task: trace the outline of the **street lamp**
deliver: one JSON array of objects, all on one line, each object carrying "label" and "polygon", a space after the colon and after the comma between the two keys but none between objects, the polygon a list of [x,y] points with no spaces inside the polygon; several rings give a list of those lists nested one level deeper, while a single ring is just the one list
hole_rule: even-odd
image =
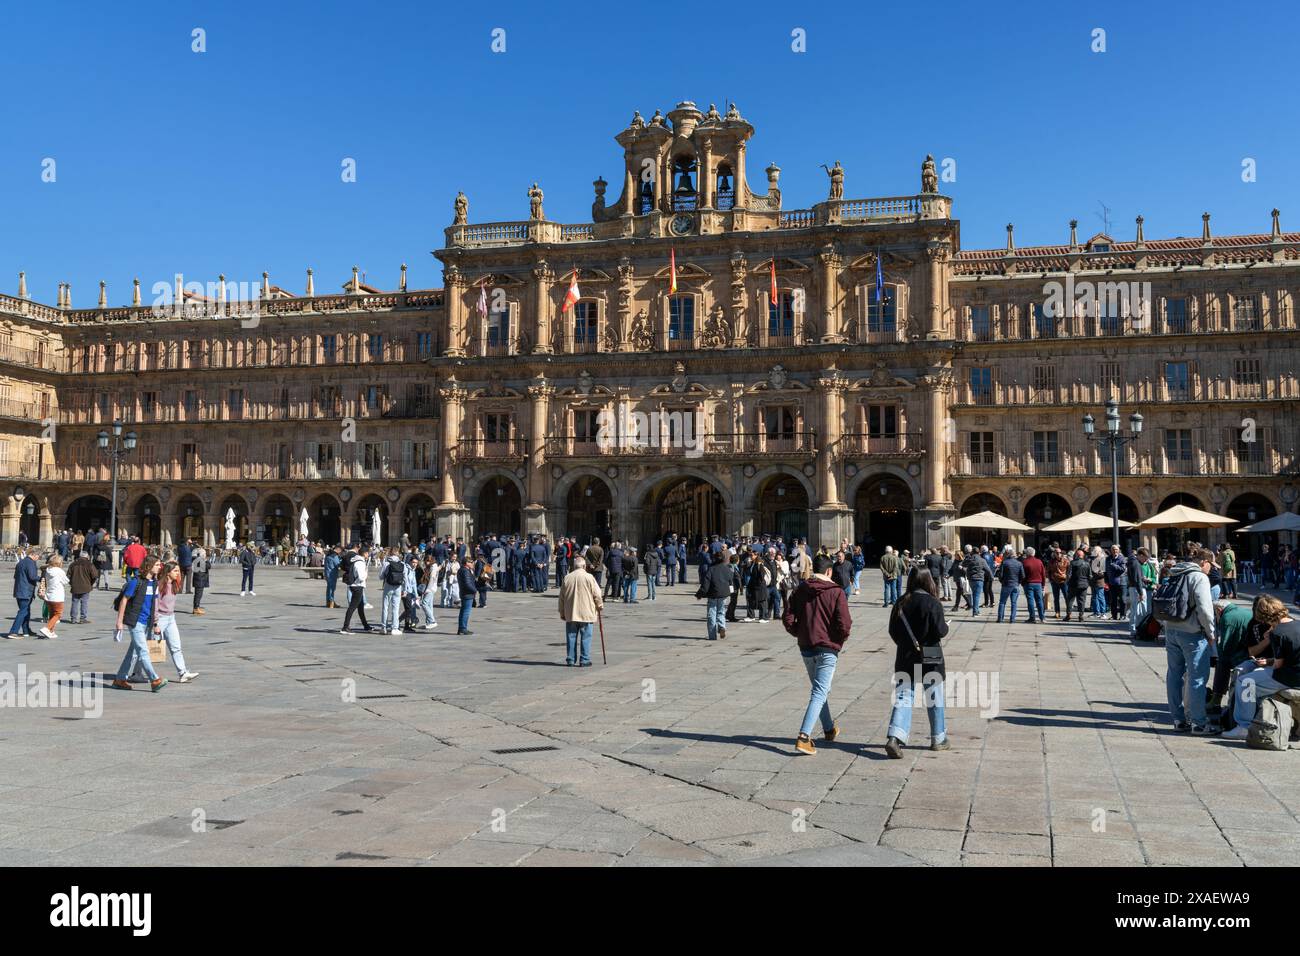
[{"label": "street lamp", "polygon": [[1118,401],[1113,398],[1107,401],[1105,414],[1106,432],[1099,434],[1095,431],[1095,420],[1091,414],[1085,414],[1082,420],[1086,440],[1099,442],[1103,447],[1109,449],[1112,481],[1112,495],[1111,514],[1113,525],[1113,542],[1118,545],[1120,541],[1119,529],[1118,452],[1121,447],[1136,440],[1140,436],[1143,426],[1143,417],[1135,411],[1129,418],[1130,431],[1126,433],[1121,431],[1121,418],[1118,406]]},{"label": "street lamp", "polygon": [[[112,424],[112,448],[110,453],[112,472],[112,490],[109,533],[110,541],[114,541],[117,533],[116,518],[118,471],[120,460],[137,446],[137,436],[135,432],[128,432],[123,436],[123,423],[116,419]],[[97,443],[101,451],[110,451],[110,433],[102,429],[97,435]]]}]

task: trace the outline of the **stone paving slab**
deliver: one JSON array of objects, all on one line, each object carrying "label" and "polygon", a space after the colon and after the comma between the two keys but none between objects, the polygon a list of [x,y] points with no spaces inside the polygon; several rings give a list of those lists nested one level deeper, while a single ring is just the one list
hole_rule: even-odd
[{"label": "stone paving slab", "polygon": [[[323,608],[321,586],[288,569],[261,572],[257,598],[239,598],[233,569],[216,570],[205,617],[179,616],[187,657],[201,678],[158,693],[104,691],[102,717],[62,708],[12,708],[0,713],[0,758],[9,771],[0,787],[0,865],[485,865],[506,866],[855,865],[1283,865],[1300,855],[1300,753],[1261,754],[1236,743],[1173,734],[1164,711],[1164,649],[1135,643],[1108,622],[998,625],[992,616],[954,618],[946,653],[952,687],[979,699],[980,682],[997,678],[997,700],[963,700],[947,712],[952,751],[931,753],[922,711],[902,761],[882,752],[890,705],[893,649],[878,598],[853,598],[854,633],[837,669],[830,703],[843,735],[812,758],[795,754],[791,742],[807,701],[807,677],[792,641],[778,624],[736,624],[723,642],[706,642],[694,586],[660,589],[658,601],[605,609],[609,665],[566,669],[554,595],[491,594],[488,608],[473,611],[471,638],[450,634],[453,614],[443,611],[438,629],[398,637],[337,634],[341,613]],[[90,686],[106,683],[126,650],[98,626],[63,625],[58,641],[0,642],[0,671],[79,671]],[[91,617],[107,622],[108,594],[96,592]]]}]

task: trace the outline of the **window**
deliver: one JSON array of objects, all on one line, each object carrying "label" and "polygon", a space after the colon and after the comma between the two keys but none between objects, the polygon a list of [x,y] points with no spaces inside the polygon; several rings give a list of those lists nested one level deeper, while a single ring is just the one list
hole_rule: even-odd
[{"label": "window", "polygon": [[197,445],[192,443],[183,443],[181,453],[181,463],[182,469],[186,472],[192,472],[196,465],[198,456]]},{"label": "window", "polygon": [[1190,461],[1192,457],[1192,433],[1190,429],[1165,429],[1165,449],[1167,461]]},{"label": "window", "polygon": [[425,331],[416,333],[416,340],[418,357],[422,359],[432,357],[434,353],[434,338],[432,332]]},{"label": "window", "polygon": [[322,442],[318,444],[317,453],[317,466],[320,473],[330,473],[334,471],[335,465],[335,448],[333,442]]},{"label": "window", "polygon": [[[884,302],[879,301],[877,289],[873,283],[868,289],[867,330],[871,333],[892,333],[897,330],[896,321],[896,311],[897,301],[896,286],[884,285]],[[972,319],[975,314],[972,309]]]},{"label": "window", "polygon": [[730,166],[724,163],[717,166],[717,180],[714,205],[719,211],[734,209],[735,193],[732,182],[733,176]]},{"label": "window", "polygon": [[384,353],[383,342],[383,336],[379,333],[374,333],[366,335],[367,349],[371,361],[382,361]]},{"label": "window", "polygon": [[112,411],[113,405],[111,397],[108,393],[99,393],[97,399],[99,414],[102,420],[107,421],[112,418]]},{"label": "window", "polygon": [[669,341],[689,341],[694,339],[694,297],[687,295],[672,296],[669,301]]},{"label": "window", "polygon": [[1114,287],[1117,283],[1099,283],[1096,305],[1100,328],[1100,334],[1113,336],[1122,334],[1123,330],[1122,321],[1122,314],[1125,304],[1125,296],[1120,289]]},{"label": "window", "polygon": [[[1239,462],[1264,462],[1267,457],[1266,450],[1270,444],[1269,428],[1260,427],[1253,429],[1253,435],[1245,428],[1234,428],[1237,458]],[[1251,440],[1246,440],[1248,434]]]},{"label": "window", "polygon": [[578,409],[573,411],[574,440],[581,443],[596,442],[599,434],[599,410],[591,409]]},{"label": "window", "polygon": [[768,330],[769,337],[780,338],[791,338],[794,333],[794,317],[793,294],[790,290],[778,291],[778,301],[769,303]]},{"label": "window", "polygon": [[1035,465],[1056,465],[1058,461],[1058,433],[1054,431],[1034,431],[1032,438],[1032,452]]},{"label": "window", "polygon": [[140,396],[140,404],[142,416],[152,416],[156,414],[158,403],[158,391],[143,391]]},{"label": "window", "polygon": [[232,441],[227,441],[224,446],[223,463],[224,467],[237,469],[241,466],[242,460],[241,446],[238,442]]},{"label": "window", "polygon": [[1106,253],[1111,251],[1111,245],[1108,243],[1096,243],[1091,246],[1091,252]]},{"label": "window", "polygon": [[764,409],[764,424],[766,437],[770,440],[779,439],[793,439],[795,435],[795,409],[789,406],[777,406]]},{"label": "window", "polygon": [[370,471],[383,469],[384,465],[384,457],[382,449],[382,443],[378,442],[368,442],[363,444],[363,466],[365,470]]},{"label": "window", "polygon": [[244,393],[242,389],[230,389],[228,392],[228,399],[227,403],[229,416],[232,418],[237,418],[242,417],[244,404]]},{"label": "window", "polygon": [[983,465],[990,466],[994,464],[994,432],[982,431],[969,433],[969,452],[972,465]]},{"label": "window", "polygon": [[509,442],[511,435],[512,415],[508,413],[485,413],[482,418],[483,426],[483,436],[485,441],[491,443],[500,443]]},{"label": "window", "polygon": [[157,369],[159,366],[159,343],[155,342],[150,342],[145,344],[144,361],[144,366],[149,369]]},{"label": "window", "polygon": [[1258,296],[1253,295],[1233,296],[1232,303],[1233,329],[1238,331],[1255,330],[1261,328]]},{"label": "window", "polygon": [[896,437],[898,433],[898,408],[893,405],[869,405],[867,410],[868,430],[869,437]]},{"label": "window", "polygon": [[1110,391],[1118,388],[1120,384],[1120,368],[1118,363],[1105,362],[1098,363],[1097,382],[1103,391]]},{"label": "window", "polygon": [[971,306],[970,311],[971,335],[974,340],[981,341],[988,341],[992,336],[991,314],[989,306]]},{"label": "window", "polygon": [[575,348],[588,347],[594,347],[597,339],[597,303],[593,301],[581,300],[574,304],[574,334],[573,339]]},{"label": "window", "polygon": [[511,339],[511,328],[509,308],[494,309],[487,314],[487,347],[498,354],[505,354],[509,347]]},{"label": "window", "polygon": [[282,388],[279,395],[280,415],[281,419],[289,419],[291,416],[291,409],[290,392],[288,388]]},{"label": "window", "polygon": [[971,367],[970,372],[970,385],[973,404],[991,404],[993,400],[992,367]]},{"label": "window", "polygon": [[1165,305],[1165,323],[1167,332],[1173,334],[1187,333],[1189,329],[1189,319],[1187,298],[1166,298]]},{"label": "window", "polygon": [[331,363],[337,361],[337,337],[333,334],[321,336],[321,351],[323,361]]},{"label": "window", "polygon": [[434,407],[434,400],[433,387],[431,383],[413,383],[408,386],[408,411],[413,414],[427,414],[432,412]]},{"label": "window", "polygon": [[1164,376],[1167,393],[1167,397],[1171,399],[1184,399],[1188,397],[1189,391],[1189,370],[1187,362],[1166,362]]},{"label": "window", "polygon": [[198,399],[197,390],[184,390],[182,403],[184,412],[188,416],[196,414],[198,410]]},{"label": "window", "polygon": [[318,386],[317,393],[318,413],[323,414],[332,414],[337,412],[338,396],[336,387],[331,385]]},{"label": "window", "polygon": [[1262,387],[1261,364],[1259,359],[1235,359],[1233,398],[1256,398],[1261,396]]},{"label": "window", "polygon": [[368,411],[381,411],[386,392],[385,386],[378,384],[371,384],[366,387],[365,398],[365,404]]},{"label": "window", "polygon": [[187,362],[190,367],[199,367],[202,362],[202,342],[195,340],[191,340],[186,343]]},{"label": "window", "polygon": [[425,441],[417,441],[412,444],[412,466],[417,471],[424,472],[432,469],[432,443]]},{"label": "window", "polygon": [[1044,303],[1034,303],[1033,312],[1036,336],[1040,338],[1056,338],[1056,321],[1054,316],[1050,314]]},{"label": "window", "polygon": [[1056,367],[1052,365],[1034,365],[1032,374],[1033,390],[1037,393],[1054,392],[1056,387]]}]

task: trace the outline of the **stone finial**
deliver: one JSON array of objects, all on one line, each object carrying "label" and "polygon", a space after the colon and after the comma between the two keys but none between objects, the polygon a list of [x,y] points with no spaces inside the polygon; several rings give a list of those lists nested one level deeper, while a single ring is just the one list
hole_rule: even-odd
[{"label": "stone finial", "polygon": [[175,277],[174,298],[174,307],[178,310],[182,308],[184,302],[183,289],[183,279],[182,274],[177,273]]},{"label": "stone finial", "polygon": [[142,305],[140,286],[140,281],[138,277],[133,279],[133,291],[132,304],[134,307],[138,307]]},{"label": "stone finial", "polygon": [[1281,240],[1280,214],[1280,209],[1274,208],[1271,212],[1272,220],[1271,237],[1276,240]]},{"label": "stone finial", "polygon": [[1070,231],[1070,247],[1078,247],[1077,233],[1078,219],[1072,219],[1069,221]]},{"label": "stone finial", "polygon": [[106,308],[106,283],[104,280],[100,280],[99,285],[99,291],[98,308],[102,310]]},{"label": "stone finial", "polygon": [[307,268],[307,275],[305,295],[308,297],[314,297],[314,277],[312,268]]},{"label": "stone finial", "polygon": [[1007,235],[1007,243],[1006,250],[1010,252],[1015,250],[1014,237],[1014,224],[1008,223],[1006,227]]},{"label": "stone finial", "polygon": [[24,299],[28,298],[27,286],[26,281],[25,272],[20,271],[19,276],[18,297]]},{"label": "stone finial", "polygon": [[774,186],[778,185],[781,168],[773,162],[765,170],[770,184]]},{"label": "stone finial", "polygon": [[270,293],[269,272],[265,271],[262,274],[262,285],[261,294],[263,298],[269,299]]},{"label": "stone finial", "polygon": [[402,262],[400,272],[400,282],[399,287],[400,291],[405,292],[407,291],[407,264]]},{"label": "stone finial", "polygon": [[352,268],[352,276],[350,286],[351,293],[355,295],[360,294],[359,267],[355,265]]},{"label": "stone finial", "polygon": [[65,293],[64,291],[65,301],[64,306],[67,310],[72,308],[71,297],[71,283],[65,283],[64,285]]},{"label": "stone finial", "polygon": [[219,274],[219,301],[223,306],[227,300],[226,279],[225,274]]},{"label": "stone finial", "polygon": [[1210,224],[1211,214],[1207,212],[1202,214],[1203,227],[1202,234],[1202,238],[1204,242],[1208,242],[1212,239]]},{"label": "stone finial", "polygon": [[1136,243],[1140,245],[1144,243],[1144,232],[1143,228],[1144,222],[1144,218],[1142,215],[1138,215],[1135,220],[1136,226]]}]

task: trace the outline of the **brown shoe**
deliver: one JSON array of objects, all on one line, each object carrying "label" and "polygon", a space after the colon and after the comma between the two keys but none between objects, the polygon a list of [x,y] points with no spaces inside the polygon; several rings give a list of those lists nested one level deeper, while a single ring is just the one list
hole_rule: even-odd
[{"label": "brown shoe", "polygon": [[951,749],[949,740],[945,737],[942,741],[932,741],[930,747],[931,751],[947,751]]},{"label": "brown shoe", "polygon": [[885,747],[886,752],[891,759],[902,759],[902,755],[903,745],[901,741],[896,738],[891,736],[887,740]]},{"label": "brown shoe", "polygon": [[114,679],[111,685],[113,688],[130,691],[134,689],[128,681],[119,679]]},{"label": "brown shoe", "polygon": [[199,609],[194,609],[192,613],[195,615],[205,615],[206,611],[201,608],[197,608]]},{"label": "brown shoe", "polygon": [[816,749],[814,743],[808,735],[804,734],[800,734],[795,743],[795,747],[798,753],[809,755],[816,755]]},{"label": "brown shoe", "polygon": [[832,742],[836,740],[840,732],[838,725],[834,725],[832,729],[828,731],[824,731],[824,740],[827,742]]},{"label": "brown shoe", "polygon": [[161,690],[168,684],[168,680],[164,678],[159,678],[150,682],[151,691],[155,693]]},{"label": "brown shoe", "polygon": [[725,627],[719,627],[718,630],[718,639],[725,639],[726,635],[726,631]]}]

